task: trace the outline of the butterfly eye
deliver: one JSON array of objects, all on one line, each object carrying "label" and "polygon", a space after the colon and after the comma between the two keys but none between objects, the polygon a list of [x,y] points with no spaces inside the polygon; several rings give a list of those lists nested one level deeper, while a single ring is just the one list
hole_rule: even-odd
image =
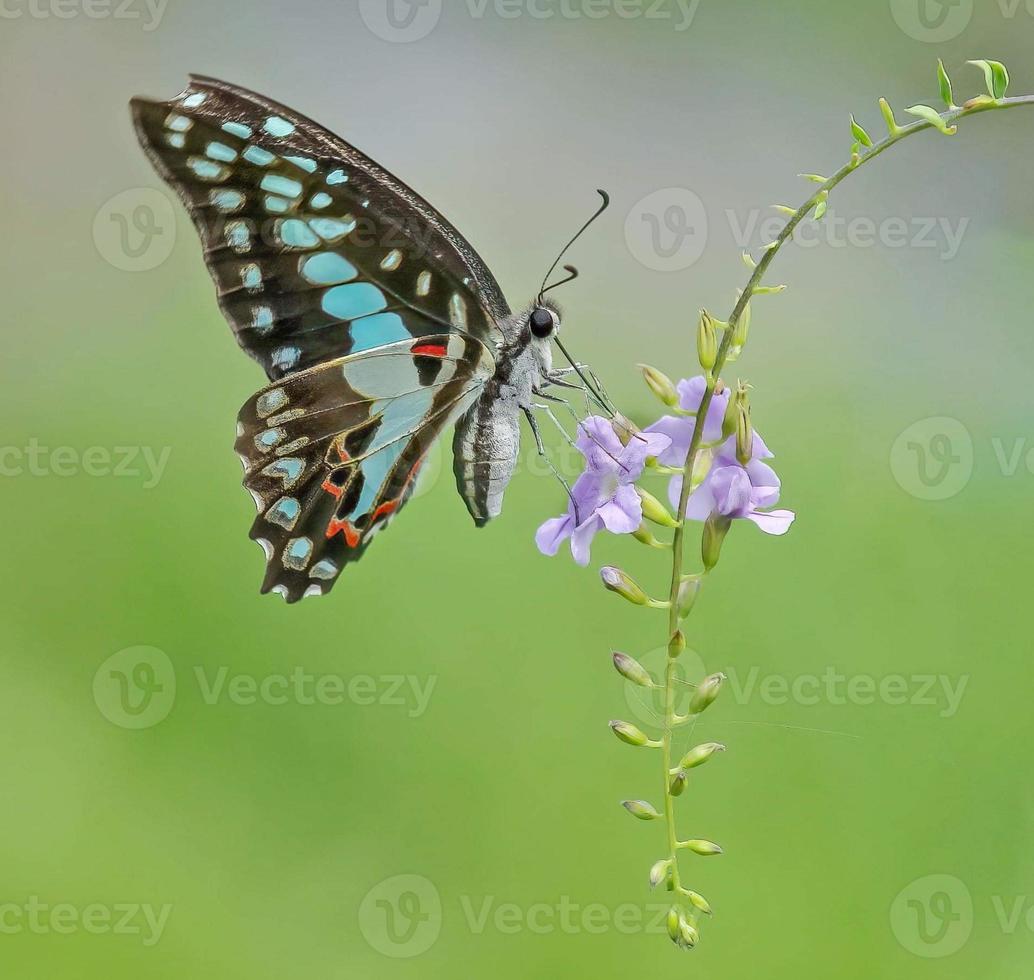
[{"label": "butterfly eye", "polygon": [[532,334],[537,338],[544,339],[548,337],[553,333],[555,326],[555,322],[553,314],[547,309],[541,307],[534,310],[531,316],[529,323]]}]

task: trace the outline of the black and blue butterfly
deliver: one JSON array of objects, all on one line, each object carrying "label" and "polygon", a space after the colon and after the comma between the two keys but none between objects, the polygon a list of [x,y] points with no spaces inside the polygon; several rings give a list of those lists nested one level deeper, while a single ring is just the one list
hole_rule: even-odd
[{"label": "black and blue butterfly", "polygon": [[524,312],[512,313],[494,277],[468,242],[428,202],[346,142],[300,114],[257,94],[211,78],[192,76],[186,91],[171,101],[132,100],[137,136],[158,172],[179,194],[196,224],[221,307],[243,349],[262,365],[271,383],[248,400],[240,412],[236,448],[259,513],[250,534],[266,551],[267,567],[262,592],[278,592],[289,602],[330,591],[345,565],[360,558],[372,539],[407,502],[425,454],[444,429],[455,421],[454,466],[459,491],[479,527],[498,514],[519,453],[521,413],[534,425],[533,399],[574,370],[595,395],[599,391],[578,366],[554,371],[551,346],[560,328],[559,310],[542,295]]}]

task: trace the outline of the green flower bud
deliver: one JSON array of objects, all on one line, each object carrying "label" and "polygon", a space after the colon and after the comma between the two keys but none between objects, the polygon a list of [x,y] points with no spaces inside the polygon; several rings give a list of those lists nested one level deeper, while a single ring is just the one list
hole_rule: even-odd
[{"label": "green flower bud", "polygon": [[678,522],[661,501],[640,487],[635,488],[642,502],[643,515],[646,520],[663,527],[674,528],[678,526]]},{"label": "green flower bud", "polygon": [[687,642],[685,637],[681,630],[677,630],[673,635],[669,642],[668,649],[668,657],[673,660],[678,659],[687,647]]},{"label": "green flower bud", "polygon": [[690,615],[699,595],[702,585],[702,577],[698,575],[685,577],[680,585],[677,602],[679,617],[684,620]]},{"label": "green flower bud", "polygon": [[942,133],[946,135],[955,135],[958,130],[958,126],[949,126],[937,111],[929,106],[920,104],[907,108],[905,111],[910,114],[918,117],[929,123]]},{"label": "green flower bud", "polygon": [[651,868],[649,877],[651,888],[654,888],[665,880],[668,876],[672,863],[671,859],[663,859],[656,862]]},{"label": "green flower bud", "polygon": [[673,797],[678,797],[683,794],[688,784],[688,778],[685,772],[680,771],[670,780],[669,787],[669,794]]},{"label": "green flower bud", "polygon": [[697,893],[692,891],[688,891],[686,897],[694,907],[704,914],[711,916],[713,913],[712,908],[705,898]]},{"label": "green flower bud", "polygon": [[742,466],[746,466],[751,462],[753,455],[754,431],[752,425],[749,405],[740,402],[738,409],[736,436],[736,457]]},{"label": "green flower bud", "polygon": [[654,686],[653,678],[643,665],[633,658],[621,652],[613,652],[613,662],[616,669],[626,679],[639,686],[649,688]]},{"label": "green flower bud", "polygon": [[681,945],[691,949],[695,947],[699,941],[699,934],[696,928],[691,924],[687,920],[683,919],[680,924],[680,933]]},{"label": "green flower bud", "polygon": [[678,846],[683,849],[690,850],[691,852],[701,856],[715,856],[720,855],[724,852],[719,845],[707,840],[696,839],[683,842]]},{"label": "green flower bud", "polygon": [[721,549],[732,522],[731,518],[713,512],[705,524],[702,541],[702,558],[705,569],[710,572],[717,564],[720,557]]},{"label": "green flower bud", "polygon": [[701,311],[697,336],[698,356],[701,367],[708,373],[712,370],[716,362],[718,348],[717,329],[713,318],[705,311]]},{"label": "green flower bud", "polygon": [[669,936],[673,942],[678,942],[680,937],[680,929],[682,918],[682,913],[678,906],[673,905],[670,909],[667,916],[667,928]]},{"label": "green flower bud", "polygon": [[701,766],[710,760],[716,753],[725,751],[726,746],[720,743],[711,742],[699,745],[689,751],[685,756],[680,763],[680,769],[692,769]]},{"label": "green flower bud", "polygon": [[953,110],[957,108],[954,103],[953,98],[952,84],[941,59],[938,59],[938,81],[940,93],[942,99],[949,110]]},{"label": "green flower bud", "polygon": [[736,323],[733,335],[732,344],[733,348],[740,350],[744,347],[747,341],[751,324],[752,314],[752,305],[748,302]]},{"label": "green flower bud", "polygon": [[901,129],[895,118],[893,110],[885,98],[880,98],[879,105],[888,129],[889,134],[893,137],[900,135]]},{"label": "green flower bud", "polygon": [[649,746],[657,744],[651,741],[647,735],[635,726],[624,721],[616,720],[609,723],[610,727],[614,733],[619,739],[627,744],[639,747]]},{"label": "green flower bud", "polygon": [[873,141],[865,129],[856,121],[853,115],[851,117],[851,130],[853,138],[866,147],[873,147]]},{"label": "green flower bud", "polygon": [[636,582],[621,570],[611,566],[607,566],[601,569],[601,576],[603,583],[607,589],[621,596],[633,604],[644,606],[650,603],[649,598]]},{"label": "green flower bud", "polygon": [[993,99],[1000,100],[1004,98],[1008,89],[1010,81],[1009,74],[1004,64],[996,61],[980,60],[974,60],[967,63],[983,70],[988,92]]},{"label": "green flower bud", "polygon": [[708,708],[717,698],[726,679],[726,675],[719,673],[707,677],[696,689],[690,701],[688,710],[690,715],[698,715]]},{"label": "green flower bud", "polygon": [[645,821],[649,821],[657,819],[661,816],[652,805],[645,801],[639,800],[623,801],[621,805],[630,813],[638,819]]},{"label": "green flower bud", "polygon": [[670,378],[662,372],[648,365],[640,364],[644,379],[647,385],[656,397],[665,405],[669,407],[675,407],[678,403],[678,397],[676,389]]}]

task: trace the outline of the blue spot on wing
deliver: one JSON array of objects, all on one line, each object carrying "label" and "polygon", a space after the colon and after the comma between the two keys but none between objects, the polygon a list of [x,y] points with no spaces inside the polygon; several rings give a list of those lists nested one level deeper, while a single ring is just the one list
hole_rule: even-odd
[{"label": "blue spot on wing", "polygon": [[364,317],[354,322],[351,327],[352,344],[351,351],[353,353],[371,349],[383,345],[411,338],[411,334],[407,331],[400,315],[396,313],[382,313]]},{"label": "blue spot on wing", "polygon": [[322,304],[324,311],[334,318],[344,320],[354,320],[382,310],[387,306],[387,301],[380,289],[369,283],[360,282],[337,286],[327,290],[323,295]]}]

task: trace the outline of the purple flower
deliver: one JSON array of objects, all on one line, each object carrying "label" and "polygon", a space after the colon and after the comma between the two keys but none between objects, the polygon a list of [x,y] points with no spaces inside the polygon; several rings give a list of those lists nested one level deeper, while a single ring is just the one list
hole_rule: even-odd
[{"label": "purple flower", "polygon": [[623,445],[609,420],[594,416],[580,423],[576,446],[586,459],[586,468],[573,485],[567,513],[544,523],[536,533],[536,544],[542,553],[552,556],[557,553],[562,542],[570,537],[572,554],[577,564],[588,565],[591,543],[597,532],[604,529],[616,534],[634,533],[642,524],[642,503],[633,483],[641,476],[648,457],[660,455],[669,448],[670,438],[662,433],[643,432],[632,436],[627,445]]},{"label": "purple flower", "polygon": [[[773,456],[760,436],[755,432],[751,459],[746,466],[741,465],[736,456],[736,437],[731,437],[715,450],[710,470],[699,487],[691,494],[687,506],[686,517],[692,520],[705,521],[713,512],[735,519],[748,519],[768,534],[781,535],[788,531],[796,516],[788,510],[763,511],[779,501],[781,483],[773,469],[762,461]],[[683,481],[682,476],[675,476],[669,484],[669,497],[676,508],[682,491]]]},{"label": "purple flower", "polygon": [[[687,456],[696,422],[695,417],[679,416],[665,416],[648,428],[644,432],[664,434],[672,441],[670,447],[657,458],[659,462],[667,466],[683,467]],[[708,410],[703,433],[703,443],[714,443],[721,439],[723,423],[731,395],[727,388],[720,394],[714,394]],[[679,381],[676,387],[679,397],[679,407],[684,411],[697,414],[707,386],[703,375]]]}]

